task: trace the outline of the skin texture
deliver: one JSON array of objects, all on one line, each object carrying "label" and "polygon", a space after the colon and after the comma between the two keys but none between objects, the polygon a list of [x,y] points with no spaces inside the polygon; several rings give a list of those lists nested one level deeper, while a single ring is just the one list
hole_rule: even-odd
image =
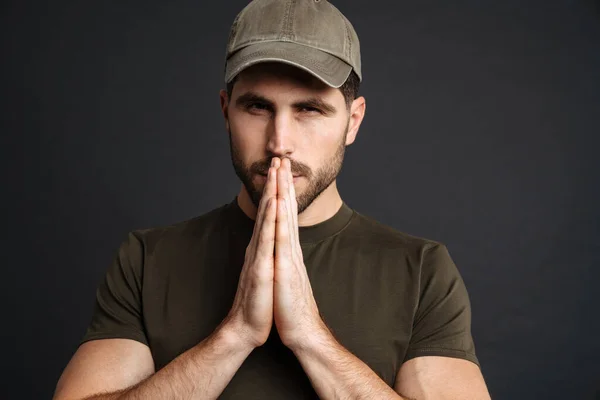
[{"label": "skin texture", "polygon": [[[334,154],[320,167],[315,171],[309,167],[296,161],[290,161],[293,175],[299,175],[304,177],[308,183],[297,199],[299,213],[304,212],[321,193],[330,186],[340,172],[342,166],[345,149],[346,134],[344,134],[338,144]],[[257,208],[262,196],[261,186],[253,177],[257,174],[266,174],[264,165],[268,160],[258,161],[249,166],[244,165],[241,151],[234,143],[231,136],[231,131],[229,131],[229,137],[231,157],[235,172],[238,177],[243,183],[245,191],[248,193],[253,205]]]},{"label": "skin texture", "polygon": [[245,253],[245,259],[240,275],[238,286],[232,307],[226,319],[226,323],[232,326],[234,330],[243,334],[245,339],[253,348],[263,345],[267,340],[271,330],[273,321],[273,288],[275,237],[277,206],[277,180],[275,168],[270,168],[267,174],[268,178],[264,188],[264,192],[259,204],[258,214],[253,233]]},{"label": "skin texture", "polygon": [[275,165],[280,166],[277,171],[277,211],[276,222],[274,280],[273,291],[273,314],[278,333],[283,343],[291,349],[300,348],[310,345],[311,337],[315,331],[326,329],[320,316],[303,259],[302,252],[299,241],[297,216],[298,208],[291,170],[291,164],[288,159],[283,159],[279,163],[279,158],[275,158]]},{"label": "skin texture", "polygon": [[299,226],[316,224],[329,218],[337,212],[342,203],[335,180],[342,167],[345,147],[353,143],[365,113],[366,104],[363,97],[356,98],[348,109],[341,91],[328,86],[304,71],[284,64],[262,63],[248,68],[239,75],[229,99],[225,90],[220,93],[221,105],[230,142],[231,156],[234,169],[242,184],[238,199],[240,206],[245,213],[254,219],[264,187],[260,174],[265,174],[273,158],[286,158],[290,161],[292,174],[302,176],[295,183]]}]

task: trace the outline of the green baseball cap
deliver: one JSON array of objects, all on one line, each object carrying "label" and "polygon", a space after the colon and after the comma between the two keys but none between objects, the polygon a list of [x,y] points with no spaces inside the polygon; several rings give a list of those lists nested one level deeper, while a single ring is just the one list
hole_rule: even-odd
[{"label": "green baseball cap", "polygon": [[359,38],[349,20],[334,6],[326,0],[252,0],[236,17],[231,28],[227,45],[225,71],[225,82],[228,83],[243,70],[252,65],[263,62],[280,62],[292,65],[307,71],[331,87],[338,88],[345,82],[352,69],[362,81]]}]

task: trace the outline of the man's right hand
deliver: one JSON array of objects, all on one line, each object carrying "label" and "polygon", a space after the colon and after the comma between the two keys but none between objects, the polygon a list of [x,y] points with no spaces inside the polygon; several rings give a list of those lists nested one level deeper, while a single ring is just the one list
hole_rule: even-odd
[{"label": "man's right hand", "polygon": [[240,276],[237,290],[231,310],[223,323],[240,336],[242,340],[251,346],[258,347],[264,344],[267,340],[271,330],[273,321],[273,290],[275,233],[277,196],[277,179],[275,163],[272,163],[270,167],[255,221],[253,234],[245,253],[245,259]]}]

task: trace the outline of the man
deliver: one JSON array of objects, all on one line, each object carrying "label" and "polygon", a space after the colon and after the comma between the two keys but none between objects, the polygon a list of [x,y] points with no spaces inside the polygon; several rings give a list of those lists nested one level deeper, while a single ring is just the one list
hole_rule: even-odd
[{"label": "man", "polygon": [[470,304],[463,281],[444,244],[398,232],[352,210],[340,199],[335,180],[342,166],[345,147],[354,141],[365,113],[365,98],[356,96],[361,75],[359,40],[350,22],[326,0],[255,0],[239,13],[232,26],[227,49],[225,76],[227,90],[219,93],[235,171],[242,182],[241,192],[229,203],[198,217],[169,226],[130,232],[98,288],[96,309],[84,339],[56,385],[55,399],[269,399],[321,398],[326,399],[489,399],[476,356],[470,330]]}]

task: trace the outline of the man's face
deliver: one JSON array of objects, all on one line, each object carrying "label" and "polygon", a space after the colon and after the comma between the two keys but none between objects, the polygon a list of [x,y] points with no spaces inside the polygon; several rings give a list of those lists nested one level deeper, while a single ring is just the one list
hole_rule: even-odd
[{"label": "man's face", "polygon": [[336,179],[342,167],[349,121],[349,115],[343,95],[339,90],[328,86],[304,71],[284,64],[264,63],[246,69],[237,78],[227,109],[231,156],[235,172],[242,182],[254,205],[258,208],[270,164],[273,157],[281,157],[290,159],[292,175],[297,176],[294,180],[299,215]]}]

